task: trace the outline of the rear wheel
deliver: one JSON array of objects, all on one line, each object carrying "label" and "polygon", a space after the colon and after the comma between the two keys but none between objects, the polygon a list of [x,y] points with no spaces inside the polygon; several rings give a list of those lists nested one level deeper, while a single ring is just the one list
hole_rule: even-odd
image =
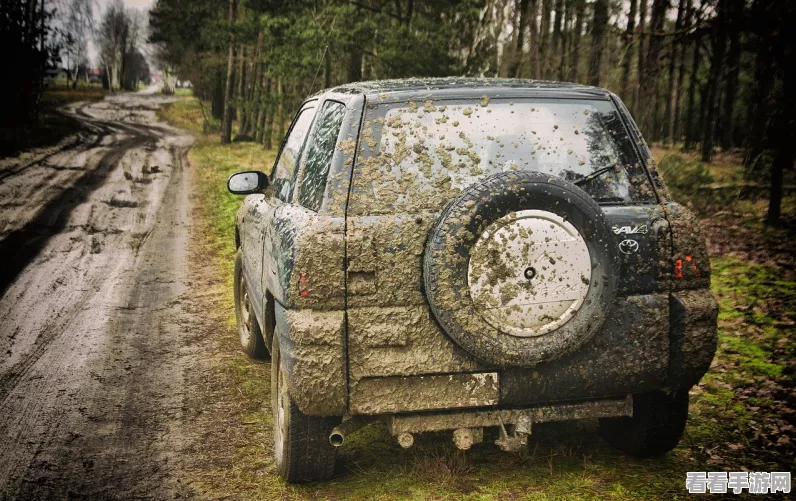
[{"label": "rear wheel", "polygon": [[628,454],[638,457],[649,457],[663,455],[676,447],[682,437],[687,419],[689,399],[688,390],[682,390],[670,395],[660,391],[655,391],[633,395],[633,417],[600,418],[600,429],[603,436],[612,446]]},{"label": "rear wheel", "polygon": [[279,353],[278,338],[275,334],[273,344],[271,382],[271,396],[273,412],[275,449],[274,454],[278,474],[288,482],[308,482],[328,479],[333,475],[337,450],[329,442],[329,436],[332,430],[338,423],[339,419],[331,417],[308,416],[299,410],[289,394],[284,367]]},{"label": "rear wheel", "polygon": [[268,355],[268,351],[264,341],[260,327],[257,321],[249,294],[249,290],[242,272],[242,252],[239,248],[235,259],[234,282],[234,299],[237,323],[241,346],[243,350],[249,357],[257,359],[266,359]]}]

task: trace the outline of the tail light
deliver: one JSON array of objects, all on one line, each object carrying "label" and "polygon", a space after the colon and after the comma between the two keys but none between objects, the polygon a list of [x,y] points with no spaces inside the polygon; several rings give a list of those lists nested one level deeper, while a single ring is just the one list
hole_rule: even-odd
[{"label": "tail light", "polygon": [[674,279],[680,279],[693,277],[698,278],[702,276],[701,272],[696,260],[690,254],[681,259],[675,259],[673,274]]}]

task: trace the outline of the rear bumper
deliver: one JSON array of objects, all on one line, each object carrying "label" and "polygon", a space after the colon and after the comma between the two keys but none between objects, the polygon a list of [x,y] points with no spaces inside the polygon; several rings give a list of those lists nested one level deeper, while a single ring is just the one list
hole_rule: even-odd
[{"label": "rear bumper", "polygon": [[664,386],[667,389],[688,388],[696,384],[708,370],[713,359],[717,346],[717,324],[718,306],[712,293],[708,288],[699,290],[679,291],[672,294],[670,300],[670,352],[669,369]]},{"label": "rear bumper", "polygon": [[501,388],[500,405],[518,406],[577,399],[587,399],[641,392],[660,388],[668,375],[669,345],[668,333],[670,326],[668,294],[650,294],[617,299],[602,326],[591,338],[578,349],[568,355],[556,360],[542,363],[532,368],[511,368],[502,370],[500,384]]},{"label": "rear bumper", "polygon": [[[397,346],[384,346],[384,342],[357,345],[357,333],[345,333],[343,312],[284,311],[277,307],[277,325],[288,362],[291,392],[303,412],[313,415],[381,415],[481,408],[517,409],[557,402],[604,399],[653,390],[685,389],[696,384],[709,368],[715,352],[717,305],[709,289],[618,298],[598,332],[570,355],[529,368],[499,368],[486,365],[460,354],[458,347],[452,347],[454,356],[448,356],[443,343],[438,350],[423,353],[439,364],[401,368],[400,360],[417,359],[413,346],[428,342],[435,333],[422,327],[409,331]],[[382,362],[378,373],[354,377],[363,361],[372,358]],[[386,314],[385,327],[392,332],[400,331],[403,325],[393,323],[388,327],[391,316]],[[442,366],[443,372],[428,372],[430,366]],[[453,365],[456,357],[461,357],[461,363]]]},{"label": "rear bumper", "polygon": [[504,409],[482,410],[448,413],[415,413],[390,416],[387,420],[388,428],[392,435],[398,436],[404,433],[418,433],[432,431],[453,430],[463,428],[477,428],[513,425],[523,422],[529,425],[555,421],[574,420],[588,418],[629,417],[633,415],[632,397],[628,395],[624,398],[610,399],[539,406],[521,409]]},{"label": "rear bumper", "polygon": [[622,298],[616,302],[602,328],[582,347],[568,356],[527,369],[506,369],[500,375],[500,404],[516,406],[575,399],[595,398],[636,393],[658,389],[671,390],[690,387],[697,383],[709,368],[716,349],[716,329],[717,307],[713,294],[709,289],[663,294],[655,294]]}]

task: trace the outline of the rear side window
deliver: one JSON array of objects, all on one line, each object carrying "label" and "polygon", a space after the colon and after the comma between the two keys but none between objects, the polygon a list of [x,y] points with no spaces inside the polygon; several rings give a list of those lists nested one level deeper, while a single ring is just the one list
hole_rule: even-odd
[{"label": "rear side window", "polygon": [[338,102],[328,101],[324,106],[317,121],[305,159],[302,178],[299,188],[298,200],[301,205],[313,211],[318,211],[321,205],[325,189],[332,158],[340,131],[345,111],[345,106]]},{"label": "rear side window", "polygon": [[271,183],[274,187],[274,195],[285,203],[290,201],[296,177],[296,170],[302,153],[302,149],[314,115],[315,103],[311,103],[304,107],[297,116],[285,142],[272,176]]}]

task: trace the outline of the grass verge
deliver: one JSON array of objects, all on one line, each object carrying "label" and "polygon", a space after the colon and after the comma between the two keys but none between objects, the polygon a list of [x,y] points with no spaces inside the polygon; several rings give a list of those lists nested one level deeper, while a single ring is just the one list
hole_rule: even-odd
[{"label": "grass verge", "polygon": [[248,142],[222,146],[217,137],[201,135],[201,112],[195,98],[174,103],[162,112],[163,118],[198,135],[189,157],[194,181],[198,260],[211,277],[205,300],[218,318],[217,363],[213,381],[208,381],[214,406],[201,425],[207,428],[204,459],[187,474],[192,488],[200,497],[250,499],[453,499],[486,500],[518,499],[537,500],[578,499],[686,499],[684,486],[686,471],[744,470],[790,470],[793,447],[789,440],[793,424],[793,333],[796,287],[792,279],[783,279],[777,264],[759,264],[742,257],[713,257],[713,287],[720,305],[720,347],[710,372],[692,394],[691,416],[684,439],[676,450],[662,459],[634,460],[611,449],[597,436],[595,421],[537,425],[528,450],[518,454],[503,453],[487,442],[467,452],[457,451],[446,434],[422,434],[413,449],[402,450],[382,426],[372,426],[356,433],[341,451],[340,473],[330,483],[302,486],[285,485],[274,473],[269,402],[268,364],[251,362],[238,351],[232,306],[233,216],[241,200],[226,193],[226,176],[239,169],[269,170],[274,154]]}]

